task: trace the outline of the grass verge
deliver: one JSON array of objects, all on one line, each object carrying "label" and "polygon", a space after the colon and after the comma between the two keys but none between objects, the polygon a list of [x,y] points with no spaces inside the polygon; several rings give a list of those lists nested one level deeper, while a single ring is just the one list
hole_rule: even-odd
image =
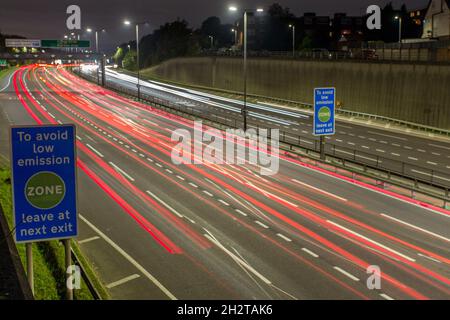
[{"label": "grass verge", "polygon": [[[65,299],[65,276],[64,253],[64,247],[60,241],[48,241],[33,243],[33,250],[35,299],[42,300],[60,300]],[[2,207],[10,228],[13,228],[12,198],[11,185],[10,170],[4,167],[0,167],[0,204]],[[82,278],[81,285],[81,289],[75,290],[74,295],[75,299],[80,300],[90,300],[94,299],[87,286]],[[22,262],[25,268],[25,244],[17,244],[17,248]],[[72,246],[78,250],[78,257],[82,256],[76,244],[72,241]],[[91,273],[91,278],[95,278]],[[102,296],[107,298],[107,294]]]}]

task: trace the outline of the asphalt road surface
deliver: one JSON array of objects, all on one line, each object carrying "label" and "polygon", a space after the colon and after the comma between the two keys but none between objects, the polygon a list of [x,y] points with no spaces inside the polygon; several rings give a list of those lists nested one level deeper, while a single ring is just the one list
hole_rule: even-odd
[{"label": "asphalt road surface", "polygon": [[[191,121],[124,98],[75,76],[62,68],[26,66],[0,81],[0,103],[1,153],[8,158],[7,128],[10,124],[75,123],[77,127],[79,205],[80,235],[77,240],[115,299],[445,299],[450,299],[450,212],[437,208],[427,208],[395,197],[373,187],[356,185],[338,176],[334,176],[280,155],[279,171],[272,175],[261,175],[258,167],[248,163],[240,165],[211,163],[179,165],[173,163],[171,155],[178,140],[171,139],[174,131],[192,133],[193,125]],[[381,271],[380,287],[372,288],[369,284],[378,285],[367,271],[370,266]],[[408,143],[416,149],[416,140],[408,136]],[[387,141],[386,149],[395,140],[379,136]],[[437,147],[436,152],[447,153]],[[406,156],[409,151],[401,147]]]}]

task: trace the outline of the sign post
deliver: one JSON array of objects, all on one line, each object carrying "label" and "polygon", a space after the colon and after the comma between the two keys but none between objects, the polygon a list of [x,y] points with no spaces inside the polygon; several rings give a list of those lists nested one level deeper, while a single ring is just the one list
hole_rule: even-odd
[{"label": "sign post", "polygon": [[[33,289],[33,271],[31,246],[32,242],[61,239],[65,240],[66,255],[70,255],[70,238],[76,237],[78,232],[77,223],[76,172],[75,125],[47,125],[45,126],[12,126],[11,131],[11,155],[13,198],[15,236],[16,243],[27,243],[27,268],[30,285]],[[73,297],[73,293],[68,293],[68,298]]]},{"label": "sign post", "polygon": [[325,136],[330,135],[335,135],[335,88],[314,88],[314,112],[313,135],[320,136],[320,158],[325,161]]}]

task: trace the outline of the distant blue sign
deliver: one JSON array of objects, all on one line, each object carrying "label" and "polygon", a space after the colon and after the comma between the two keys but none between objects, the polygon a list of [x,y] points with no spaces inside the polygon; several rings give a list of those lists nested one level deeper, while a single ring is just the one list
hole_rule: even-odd
[{"label": "distant blue sign", "polygon": [[335,88],[315,88],[314,91],[314,117],[313,134],[318,136],[325,135],[331,135],[335,134]]},{"label": "distant blue sign", "polygon": [[50,125],[48,126],[23,126],[11,128],[11,156],[13,199],[16,242],[30,242],[57,239],[64,239],[77,236],[76,181],[75,125]]}]

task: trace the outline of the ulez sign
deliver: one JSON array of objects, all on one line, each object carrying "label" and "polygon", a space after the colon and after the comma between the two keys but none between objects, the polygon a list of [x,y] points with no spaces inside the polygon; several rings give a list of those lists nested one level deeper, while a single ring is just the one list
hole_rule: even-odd
[{"label": "ulez sign", "polygon": [[49,125],[47,126],[15,126],[11,128],[11,155],[13,199],[16,242],[30,242],[57,239],[67,239],[77,236],[76,183],[75,125]]},{"label": "ulez sign", "polygon": [[317,136],[331,135],[335,135],[335,95],[336,91],[335,88],[315,88],[314,91],[314,113],[313,134]]}]

